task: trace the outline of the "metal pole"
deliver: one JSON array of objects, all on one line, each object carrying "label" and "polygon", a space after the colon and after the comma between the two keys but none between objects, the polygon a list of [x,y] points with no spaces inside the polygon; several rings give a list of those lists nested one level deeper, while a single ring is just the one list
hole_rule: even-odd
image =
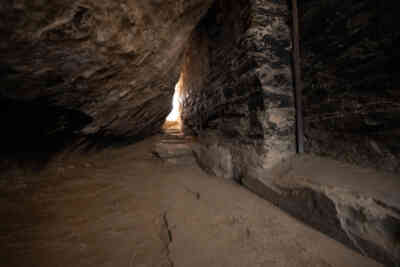
[{"label": "metal pole", "polygon": [[297,138],[297,149],[298,153],[304,153],[304,126],[303,117],[302,96],[303,86],[301,74],[300,44],[299,31],[299,24],[298,9],[297,0],[292,0],[292,11],[293,31],[292,29],[293,35],[293,55],[294,63],[295,87],[296,110]]}]

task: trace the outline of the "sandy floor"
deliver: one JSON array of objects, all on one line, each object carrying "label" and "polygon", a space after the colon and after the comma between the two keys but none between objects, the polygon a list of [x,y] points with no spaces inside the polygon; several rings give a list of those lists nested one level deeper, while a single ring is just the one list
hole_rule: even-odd
[{"label": "sandy floor", "polygon": [[290,266],[329,267],[364,267],[380,265],[346,248],[340,244],[304,225],[242,187],[221,178],[210,177],[199,169],[191,156],[182,154],[177,158],[166,160],[150,153],[159,138],[153,138],[132,146],[119,149],[109,149],[90,155],[73,155],[55,160],[39,174],[34,175],[19,173],[0,178],[0,267],[37,267],[124,266],[225,267]]}]

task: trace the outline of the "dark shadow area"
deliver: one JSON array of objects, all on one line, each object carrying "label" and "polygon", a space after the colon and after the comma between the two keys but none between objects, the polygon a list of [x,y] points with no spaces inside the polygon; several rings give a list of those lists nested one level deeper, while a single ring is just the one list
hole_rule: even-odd
[{"label": "dark shadow area", "polygon": [[14,167],[21,167],[36,170],[43,168],[52,155],[64,149],[67,144],[69,144],[78,138],[75,133],[91,122],[91,118],[80,112],[59,107],[51,103],[49,99],[39,99],[31,101],[23,101],[0,97],[0,119],[3,125],[0,135],[0,170],[5,168]]},{"label": "dark shadow area", "polygon": [[399,21],[396,9],[396,1],[382,1],[372,0],[354,1],[328,0],[320,1],[309,0],[301,2],[301,37],[303,72],[305,89],[303,98],[305,121],[306,151],[366,167],[371,167],[393,172],[400,172],[400,107],[399,72],[395,65],[400,59],[399,48],[400,32],[397,26]]},{"label": "dark shadow area", "polygon": [[94,134],[84,135],[79,131],[93,120],[88,116],[81,112],[57,106],[51,103],[49,99],[40,99],[32,101],[21,101],[2,97],[0,100],[0,116],[3,126],[0,136],[0,172],[12,168],[19,168],[36,171],[44,168],[54,155],[65,150],[74,151],[79,151],[82,153],[88,153],[112,147],[120,147],[129,145],[142,140],[156,133],[153,127],[145,128],[137,135],[133,136],[117,136],[101,130]]}]

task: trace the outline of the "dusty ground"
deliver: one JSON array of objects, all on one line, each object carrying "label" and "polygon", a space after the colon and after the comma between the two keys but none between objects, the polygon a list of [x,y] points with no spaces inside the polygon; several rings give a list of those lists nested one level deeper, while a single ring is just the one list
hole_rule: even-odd
[{"label": "dusty ground", "polygon": [[221,178],[208,176],[197,167],[193,158],[185,152],[184,145],[179,148],[178,158],[164,159],[169,155],[164,150],[177,145],[162,144],[162,148],[152,153],[155,145],[159,147],[159,136],[128,147],[105,150],[99,153],[87,155],[65,155],[55,160],[38,174],[14,173],[8,176],[0,176],[0,267],[43,267],[118,266],[129,267],[133,266],[216,267],[297,266],[306,267],[357,267],[380,266],[375,262],[360,255],[297,221],[242,187]]}]

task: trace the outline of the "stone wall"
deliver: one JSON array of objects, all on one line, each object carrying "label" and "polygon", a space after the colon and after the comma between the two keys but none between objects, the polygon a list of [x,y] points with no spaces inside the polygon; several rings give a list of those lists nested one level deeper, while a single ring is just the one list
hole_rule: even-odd
[{"label": "stone wall", "polygon": [[203,167],[218,175],[239,180],[244,176],[254,173],[267,171],[280,162],[292,156],[295,152],[295,139],[292,79],[290,67],[291,49],[290,35],[288,23],[288,9],[285,1],[240,1],[220,0],[215,3],[193,34],[186,53],[182,71],[183,83],[183,120],[186,130],[197,134],[200,144],[196,149],[196,154]]},{"label": "stone wall", "polygon": [[399,72],[395,66],[400,56],[398,47],[400,34],[398,26],[397,1],[391,0],[384,1],[370,0],[354,1],[330,0],[319,1],[302,1],[302,30],[303,65],[305,85],[304,95],[306,142],[306,151],[367,167],[371,167],[400,173],[400,107]]}]

